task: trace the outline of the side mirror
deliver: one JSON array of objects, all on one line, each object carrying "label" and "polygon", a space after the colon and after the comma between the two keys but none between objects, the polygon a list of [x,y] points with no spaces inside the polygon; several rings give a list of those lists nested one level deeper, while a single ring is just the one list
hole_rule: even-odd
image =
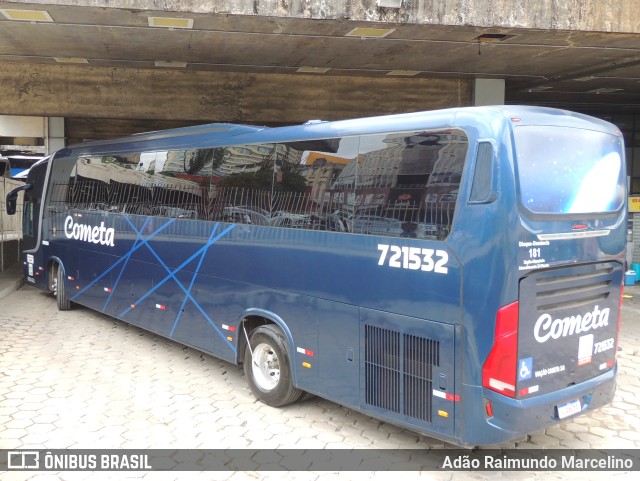
[{"label": "side mirror", "polygon": [[26,184],[14,189],[7,194],[6,199],[6,210],[8,215],[14,215],[16,211],[17,202],[17,198],[20,191],[26,191],[32,188],[32,184]]}]

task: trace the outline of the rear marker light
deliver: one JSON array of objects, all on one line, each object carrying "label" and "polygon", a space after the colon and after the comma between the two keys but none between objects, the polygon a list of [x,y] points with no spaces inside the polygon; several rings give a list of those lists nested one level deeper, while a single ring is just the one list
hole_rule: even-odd
[{"label": "rear marker light", "polygon": [[105,287],[104,290],[105,292],[110,293],[112,292],[112,289],[107,287]]},{"label": "rear marker light", "polygon": [[222,329],[232,332],[236,332],[236,328],[234,326],[230,326],[225,324],[223,324],[221,325]]},{"label": "rear marker light", "polygon": [[160,310],[164,311],[166,310],[166,306],[164,305],[156,304],[156,306],[155,307]]},{"label": "rear marker light", "polygon": [[517,364],[518,330],[518,315],[519,305],[517,301],[498,310],[496,317],[496,322],[493,346],[483,366],[482,375],[482,383],[484,387],[510,397],[515,397],[515,392]]},{"label": "rear marker light", "polygon": [[493,417],[493,408],[491,402],[486,402],[485,410],[488,417]]}]

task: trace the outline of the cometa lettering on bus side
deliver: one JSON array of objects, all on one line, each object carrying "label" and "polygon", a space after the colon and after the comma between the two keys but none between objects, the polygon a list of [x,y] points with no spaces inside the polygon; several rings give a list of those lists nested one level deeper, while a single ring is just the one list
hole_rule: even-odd
[{"label": "cometa lettering on bus side", "polygon": [[568,316],[562,319],[553,319],[551,315],[547,313],[540,315],[535,324],[534,331],[535,339],[540,343],[544,343],[550,338],[555,339],[589,331],[595,329],[608,325],[610,309],[606,308],[600,310],[596,304],[592,312],[588,312],[583,315],[572,316]]},{"label": "cometa lettering on bus side", "polygon": [[66,238],[87,242],[114,247],[115,228],[106,228],[103,221],[99,226],[93,226],[86,224],[75,223],[72,216],[67,216],[64,223],[64,230]]}]

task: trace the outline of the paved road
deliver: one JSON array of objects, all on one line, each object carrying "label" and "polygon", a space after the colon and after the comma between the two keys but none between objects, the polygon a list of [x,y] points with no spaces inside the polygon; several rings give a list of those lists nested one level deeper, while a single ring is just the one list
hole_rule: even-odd
[{"label": "paved road", "polygon": [[[254,401],[240,368],[83,308],[59,313],[52,297],[27,285],[0,301],[0,449],[34,448],[45,449],[80,448],[403,448],[452,447],[444,443],[376,420],[325,400],[313,398],[278,410]],[[534,448],[640,448],[640,287],[628,288],[623,311],[618,389],[612,405],[499,447]],[[389,479],[386,472],[302,473],[277,473],[238,472],[234,473],[183,473],[183,479]],[[455,479],[590,479],[591,473],[486,473],[455,473]],[[178,479],[182,473],[102,473],[93,475],[91,479]],[[33,475],[33,479],[87,479],[87,473],[62,472]],[[451,473],[425,472],[396,474],[404,478],[451,479]],[[0,473],[1,480],[29,479],[28,473]],[[608,473],[614,479],[632,479],[632,474]]]}]

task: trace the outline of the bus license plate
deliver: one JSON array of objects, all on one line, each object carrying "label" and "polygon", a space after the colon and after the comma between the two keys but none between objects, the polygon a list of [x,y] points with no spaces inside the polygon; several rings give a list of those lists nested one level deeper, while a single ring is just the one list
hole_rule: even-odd
[{"label": "bus license plate", "polygon": [[559,419],[563,419],[573,415],[581,412],[581,404],[579,400],[574,400],[565,404],[557,406],[558,414]]}]

